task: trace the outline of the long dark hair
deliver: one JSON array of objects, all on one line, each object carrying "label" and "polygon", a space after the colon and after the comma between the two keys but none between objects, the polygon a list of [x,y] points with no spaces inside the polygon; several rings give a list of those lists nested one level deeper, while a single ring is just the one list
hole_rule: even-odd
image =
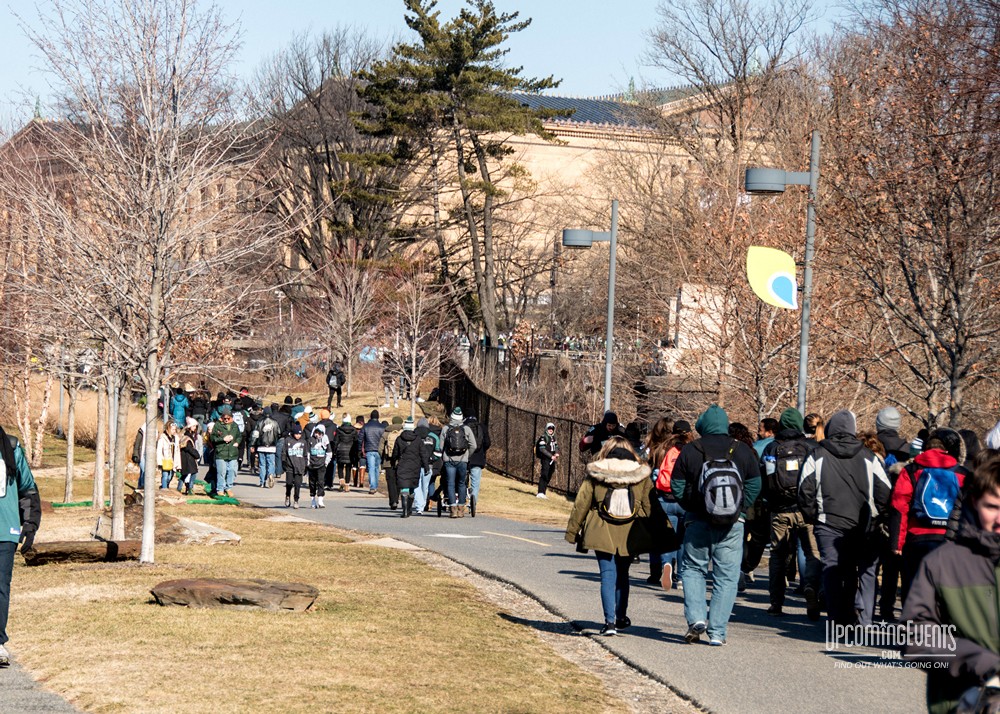
[{"label": "long dark hair", "polygon": [[730,424],[728,432],[729,436],[737,441],[741,441],[752,448],[754,443],[753,435],[752,434],[747,426],[739,422],[735,422]]},{"label": "long dark hair", "polygon": [[673,435],[672,430],[674,422],[670,417],[661,417],[653,426],[646,440],[646,444],[649,462],[650,466],[655,469],[659,466],[662,461],[664,456],[671,445]]}]

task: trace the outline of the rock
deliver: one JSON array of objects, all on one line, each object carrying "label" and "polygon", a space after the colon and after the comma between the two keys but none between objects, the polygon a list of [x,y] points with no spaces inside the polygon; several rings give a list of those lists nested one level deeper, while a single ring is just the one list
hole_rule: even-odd
[{"label": "rock", "polygon": [[[238,545],[242,539],[238,534],[187,518],[171,516],[157,510],[156,515],[156,532],[155,543],[160,544],[227,545]],[[141,540],[143,509],[141,503],[125,507],[125,528],[126,538]],[[99,517],[92,533],[93,537],[103,540],[110,540],[110,515],[104,514]]]},{"label": "rock", "polygon": [[42,500],[41,505],[40,511],[42,515],[49,514],[54,514],[56,509],[52,506],[52,501],[48,501]]},{"label": "rock", "polygon": [[150,591],[159,605],[178,605],[190,607],[230,607],[238,609],[263,609],[271,611],[286,611],[303,612],[312,606],[318,596],[318,591],[314,586],[298,583],[283,583],[260,580],[202,579],[165,580]]},{"label": "rock", "polygon": [[32,549],[23,553],[26,565],[33,566],[66,562],[82,563],[89,562],[113,562],[127,560],[138,560],[142,543],[138,540],[127,540],[125,541],[60,541],[35,543]]}]

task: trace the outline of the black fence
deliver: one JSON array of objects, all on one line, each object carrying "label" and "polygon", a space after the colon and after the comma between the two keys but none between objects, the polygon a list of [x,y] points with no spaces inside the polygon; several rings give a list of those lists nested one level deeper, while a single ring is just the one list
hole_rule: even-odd
[{"label": "black fence", "polygon": [[466,414],[473,413],[489,431],[491,446],[487,453],[487,465],[491,470],[523,482],[538,483],[539,463],[534,451],[535,444],[549,421],[555,425],[555,436],[560,448],[561,455],[549,485],[549,489],[568,495],[575,494],[584,478],[586,463],[577,447],[590,425],[575,421],[530,411],[509,405],[481,389],[456,363],[447,361],[441,365],[438,399],[448,413],[456,406],[460,406]]}]

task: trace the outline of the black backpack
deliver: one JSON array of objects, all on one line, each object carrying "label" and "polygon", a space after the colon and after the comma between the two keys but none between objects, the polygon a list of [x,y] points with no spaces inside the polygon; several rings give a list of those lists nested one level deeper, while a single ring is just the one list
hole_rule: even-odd
[{"label": "black backpack", "polygon": [[741,516],[744,499],[744,488],[743,477],[732,458],[739,442],[733,441],[726,454],[722,458],[710,457],[698,441],[695,448],[703,454],[705,458],[698,481],[698,491],[702,495],[706,515],[710,523],[721,526],[730,526],[736,523]]},{"label": "black backpack", "polygon": [[450,456],[459,456],[467,452],[469,448],[469,443],[464,425],[460,426],[450,427],[447,432],[445,439],[445,453]]},{"label": "black backpack", "polygon": [[778,492],[785,498],[794,500],[797,496],[799,480],[804,464],[811,452],[810,448],[800,438],[775,444],[773,482]]}]

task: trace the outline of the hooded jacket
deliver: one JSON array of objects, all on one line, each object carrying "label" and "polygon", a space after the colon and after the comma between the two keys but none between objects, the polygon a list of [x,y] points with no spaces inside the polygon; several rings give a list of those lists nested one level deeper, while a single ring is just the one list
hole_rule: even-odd
[{"label": "hooded jacket", "polygon": [[283,450],[281,456],[282,462],[285,470],[292,475],[304,476],[306,474],[309,460],[308,447],[308,442],[305,436],[297,439],[294,435],[290,435],[283,441]]},{"label": "hooded jacket", "polygon": [[954,639],[946,637],[904,647],[904,656],[933,663],[927,670],[927,709],[934,714],[953,711],[963,692],[1000,670],[1000,608],[996,594],[1000,585],[1000,534],[986,532],[980,527],[975,512],[969,507],[964,507],[955,534],[924,558],[919,567],[903,609],[902,620],[918,626],[955,625]]},{"label": "hooded jacket", "polygon": [[[649,466],[635,461],[608,458],[588,464],[586,477],[578,493],[566,529],[565,537],[568,542],[576,543],[579,534],[583,548],[605,553],[630,556],[648,552],[663,543],[654,542],[654,534],[658,534],[657,540],[662,540],[666,521],[656,499],[650,499],[652,484]],[[604,501],[608,489],[626,487],[631,491],[636,511],[636,519],[626,523],[610,523],[599,516],[598,507]]]},{"label": "hooded jacket", "polygon": [[338,464],[348,464],[352,463],[352,452],[356,447],[358,430],[351,423],[342,423],[337,430],[334,445],[335,457]]},{"label": "hooded jacket", "polygon": [[[440,437],[440,442],[444,451],[443,458],[446,463],[454,463],[463,462],[468,463],[472,454],[477,450],[478,446],[475,434],[469,426],[465,425],[463,421],[452,419],[447,426],[442,429]],[[468,446],[467,450],[461,454],[448,454],[445,448],[447,441],[447,432],[453,429],[464,429]]]},{"label": "hooded jacket", "polygon": [[416,431],[404,430],[399,435],[395,441],[390,459],[390,463],[395,470],[398,487],[412,489],[417,486],[421,469],[430,469],[430,447],[418,435]]},{"label": "hooded jacket", "polygon": [[172,398],[170,403],[171,409],[171,414],[175,423],[180,426],[184,425],[190,403],[186,395],[178,391]]},{"label": "hooded jacket", "polygon": [[798,496],[799,507],[807,523],[824,524],[842,531],[852,530],[860,526],[867,529],[873,520],[883,515],[888,505],[891,487],[881,462],[854,434],[840,432],[824,439],[806,461],[800,481]]},{"label": "hooded jacket", "polygon": [[891,496],[891,509],[889,513],[889,523],[890,541],[895,549],[901,551],[908,540],[943,540],[946,533],[946,527],[927,527],[917,522],[912,516],[911,512],[914,496],[914,485],[919,482],[922,471],[926,468],[938,468],[954,471],[960,488],[963,486],[967,472],[957,459],[942,449],[931,449],[917,455],[912,464],[903,470],[893,486]]}]

